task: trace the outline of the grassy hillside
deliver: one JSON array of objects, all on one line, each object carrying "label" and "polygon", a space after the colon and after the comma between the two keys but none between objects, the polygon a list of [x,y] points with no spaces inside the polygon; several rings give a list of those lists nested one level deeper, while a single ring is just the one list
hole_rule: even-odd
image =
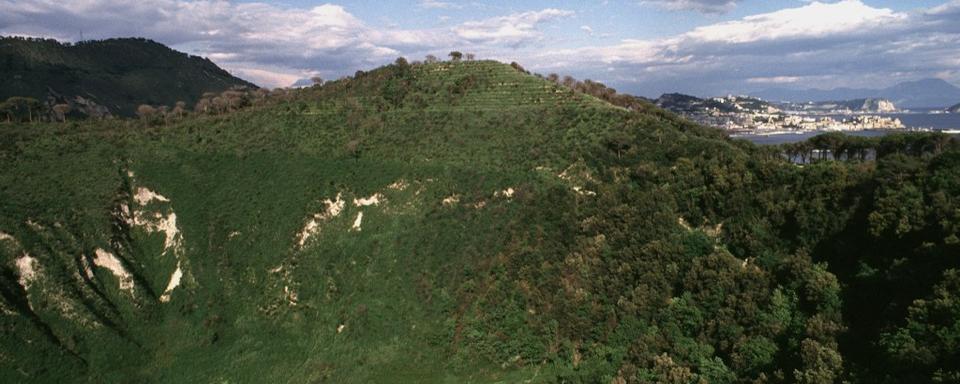
[{"label": "grassy hillside", "polygon": [[[957,377],[949,316],[925,317],[955,311],[957,261],[960,155],[949,141],[938,147],[889,142],[879,162],[791,164],[774,151],[735,141],[656,109],[629,111],[493,61],[390,66],[276,98],[273,102],[220,116],[195,116],[161,126],[128,121],[0,126],[0,382],[592,382],[889,382]],[[925,340],[924,360],[909,360],[918,340]]]},{"label": "grassy hillside", "polygon": [[68,102],[77,106],[79,97],[105,107],[114,115],[132,116],[139,104],[172,106],[180,100],[192,106],[204,92],[219,92],[235,86],[254,86],[231,75],[208,60],[175,51],[161,44],[146,39],[113,39],[66,44],[51,40],[0,37],[0,77],[6,80],[0,90],[0,101],[14,96],[29,97],[45,102],[52,97],[56,103]]}]

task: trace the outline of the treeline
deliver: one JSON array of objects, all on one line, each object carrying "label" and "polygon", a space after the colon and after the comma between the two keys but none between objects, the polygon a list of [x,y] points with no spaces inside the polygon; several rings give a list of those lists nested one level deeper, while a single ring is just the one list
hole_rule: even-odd
[{"label": "treeline", "polygon": [[616,89],[609,87],[602,83],[588,79],[580,81],[568,75],[562,77],[554,72],[545,77],[545,79],[552,82],[563,86],[575,91],[592,96],[605,101],[611,104],[632,110],[650,110],[653,104],[642,98],[627,94],[618,93]]},{"label": "treeline", "polygon": [[14,96],[0,102],[0,113],[3,117],[5,122],[9,123],[14,122],[39,122],[44,120],[49,117],[50,107],[46,104],[41,102],[35,98]]},{"label": "treeline", "polygon": [[68,115],[74,108],[70,104],[62,103],[51,104],[42,102],[34,98],[14,96],[0,102],[0,115],[5,123],[21,123],[25,122],[29,123],[40,122],[65,122]]},{"label": "treeline", "polygon": [[[153,124],[179,120],[191,115],[220,115],[283,100],[288,100],[297,93],[297,89],[279,88],[272,90],[238,86],[219,93],[207,92],[192,106],[183,101],[177,101],[173,106],[142,104],[136,108],[136,117],[142,121]],[[97,117],[92,117],[84,114],[81,108],[68,101],[55,103],[49,100],[45,102],[29,97],[14,96],[0,102],[0,122],[15,123],[66,122],[71,119],[113,119],[117,117],[109,114]]]},{"label": "treeline", "polygon": [[136,114],[139,119],[151,123],[164,123],[174,120],[178,120],[190,115],[220,115],[241,110],[250,107],[267,105],[272,102],[289,99],[296,90],[284,88],[278,88],[274,90],[237,86],[219,93],[213,92],[207,92],[191,107],[187,103],[180,101],[171,106],[142,104],[137,107]]},{"label": "treeline", "polygon": [[936,155],[949,148],[956,148],[960,143],[949,135],[941,132],[913,133],[893,133],[879,137],[867,137],[848,135],[838,132],[831,132],[816,136],[804,141],[779,145],[777,151],[783,156],[800,163],[807,163],[818,160],[858,161],[871,160],[899,153],[911,156],[923,156]]}]

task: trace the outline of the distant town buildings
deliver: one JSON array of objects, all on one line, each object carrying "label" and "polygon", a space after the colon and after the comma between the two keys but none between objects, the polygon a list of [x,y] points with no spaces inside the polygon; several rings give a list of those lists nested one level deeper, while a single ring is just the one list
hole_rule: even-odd
[{"label": "distant town buildings", "polygon": [[898,111],[893,103],[882,99],[870,99],[816,103],[793,103],[775,104],[756,98],[741,96],[731,96],[700,99],[691,96],[672,94],[663,96],[655,101],[659,106],[673,111],[701,124],[718,127],[736,134],[757,134],[796,133],[816,131],[855,131],[881,129],[904,129],[904,124],[897,118],[880,115]]}]

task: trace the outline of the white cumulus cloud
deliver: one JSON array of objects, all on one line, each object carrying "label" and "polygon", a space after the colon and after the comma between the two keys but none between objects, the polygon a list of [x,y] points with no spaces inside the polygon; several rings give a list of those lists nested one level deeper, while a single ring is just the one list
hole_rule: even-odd
[{"label": "white cumulus cloud", "polygon": [[711,14],[723,13],[731,11],[739,0],[645,0],[640,3],[655,5],[664,9],[678,11],[686,11],[691,10]]},{"label": "white cumulus cloud", "polygon": [[575,14],[571,11],[550,8],[539,11],[532,11],[491,18],[479,21],[466,22],[453,29],[458,36],[469,41],[514,45],[532,40],[538,39],[543,35],[538,28],[542,23]]}]

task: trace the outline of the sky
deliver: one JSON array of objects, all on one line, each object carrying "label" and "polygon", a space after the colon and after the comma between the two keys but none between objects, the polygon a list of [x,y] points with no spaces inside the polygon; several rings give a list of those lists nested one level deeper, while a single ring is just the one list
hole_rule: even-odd
[{"label": "sky", "polygon": [[474,53],[478,58],[520,63],[529,70],[546,75],[552,73],[599,81],[626,93],[652,97],[671,91],[703,96],[742,94],[770,88],[882,88],[904,81],[938,77],[960,86],[960,0],[581,0],[577,1],[335,0],[230,1],[221,0],[0,0],[0,34],[51,38],[72,41],[118,37],[146,37],[191,54],[207,57],[236,75],[265,87],[289,86],[299,80],[315,76],[332,79],[389,63],[402,56],[413,62],[431,54],[441,58],[453,50]]}]

